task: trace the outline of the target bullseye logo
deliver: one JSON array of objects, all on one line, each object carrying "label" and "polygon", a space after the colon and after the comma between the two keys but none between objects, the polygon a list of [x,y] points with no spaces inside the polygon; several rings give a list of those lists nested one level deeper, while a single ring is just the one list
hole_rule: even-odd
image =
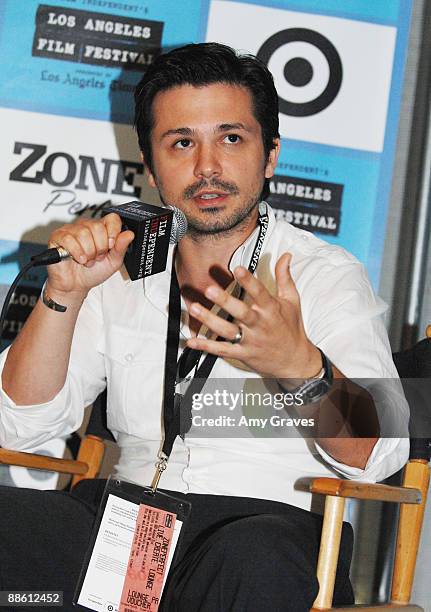
[{"label": "target bullseye logo", "polygon": [[266,64],[273,75],[276,88],[279,95],[279,104],[280,112],[284,114],[299,117],[304,117],[317,114],[329,106],[337,96],[342,83],[343,71],[341,59],[334,45],[324,36],[314,30],[303,28],[289,28],[276,33],[266,40],[257,53],[257,57]]}]

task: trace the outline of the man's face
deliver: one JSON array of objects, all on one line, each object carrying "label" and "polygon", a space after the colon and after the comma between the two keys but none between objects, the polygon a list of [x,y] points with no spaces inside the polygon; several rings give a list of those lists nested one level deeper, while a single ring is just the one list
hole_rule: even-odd
[{"label": "man's face", "polygon": [[243,87],[224,84],[214,84],[201,87],[183,85],[157,94],[153,103],[154,126],[151,137],[153,160],[153,171],[149,176],[150,185],[157,187],[163,202],[177,207],[183,211],[188,220],[190,232],[195,235],[213,234],[238,227],[251,214],[259,200],[265,178],[273,176],[278,155],[278,145],[270,154],[269,159],[265,158],[260,125],[253,114],[251,94]]}]

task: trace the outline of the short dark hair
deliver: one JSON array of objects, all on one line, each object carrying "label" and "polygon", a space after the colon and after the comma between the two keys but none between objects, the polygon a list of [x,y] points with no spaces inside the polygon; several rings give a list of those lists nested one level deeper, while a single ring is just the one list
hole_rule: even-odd
[{"label": "short dark hair", "polygon": [[278,97],[271,74],[265,65],[253,55],[236,53],[233,49],[223,44],[212,42],[208,43],[190,44],[173,50],[159,56],[149,68],[135,89],[135,127],[137,131],[139,145],[148,169],[153,172],[153,165],[151,143],[151,133],[154,123],[152,111],[153,101],[157,93],[182,85],[202,86],[218,83],[242,86],[251,92],[254,116],[261,126],[264,149],[267,159],[274,146],[274,139],[279,137]]}]

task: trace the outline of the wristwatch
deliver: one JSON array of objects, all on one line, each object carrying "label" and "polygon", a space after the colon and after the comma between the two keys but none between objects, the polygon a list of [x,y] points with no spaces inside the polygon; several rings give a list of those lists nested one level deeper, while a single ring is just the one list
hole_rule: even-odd
[{"label": "wristwatch", "polygon": [[322,360],[322,369],[314,378],[306,379],[297,387],[293,389],[287,389],[278,381],[279,386],[285,391],[287,391],[293,395],[300,395],[303,401],[303,406],[318,401],[327,394],[331,387],[333,382],[333,373],[332,364],[322,350],[317,347],[321,354]]}]

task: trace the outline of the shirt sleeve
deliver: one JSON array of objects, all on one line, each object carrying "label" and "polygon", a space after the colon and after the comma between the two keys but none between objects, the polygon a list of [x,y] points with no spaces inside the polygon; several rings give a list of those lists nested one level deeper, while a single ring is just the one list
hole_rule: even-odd
[{"label": "shirt sleeve", "polygon": [[332,257],[336,260],[328,260],[323,252],[324,262],[313,284],[313,295],[307,299],[307,289],[303,290],[305,299],[300,302],[305,305],[303,313],[307,335],[314,344],[321,348],[335,366],[348,378],[368,390],[373,398],[379,420],[381,436],[373,449],[366,466],[363,470],[336,461],[316,443],[315,448],[328,465],[344,477],[373,482],[382,480],[400,469],[408,459],[409,447],[409,435],[408,430],[409,410],[395,366],[382,316],[386,309],[386,304],[374,294],[363,266],[340,248]]},{"label": "shirt sleeve", "polygon": [[[9,449],[29,452],[50,439],[67,435],[78,429],[82,422],[85,407],[93,402],[106,385],[104,363],[103,357],[96,349],[102,326],[102,316],[100,302],[100,288],[94,288],[88,295],[80,311],[75,328],[67,377],[64,386],[52,400],[42,404],[20,406],[13,401],[0,385],[0,445]],[[3,370],[9,348],[0,355],[0,377]]]},{"label": "shirt sleeve", "polygon": [[375,483],[383,480],[398,471],[407,462],[409,454],[409,440],[406,438],[380,438],[374,447],[364,469],[357,468],[343,464],[335,460],[316,443],[315,444],[316,448],[323,459],[338,473],[344,477],[349,479]]}]

